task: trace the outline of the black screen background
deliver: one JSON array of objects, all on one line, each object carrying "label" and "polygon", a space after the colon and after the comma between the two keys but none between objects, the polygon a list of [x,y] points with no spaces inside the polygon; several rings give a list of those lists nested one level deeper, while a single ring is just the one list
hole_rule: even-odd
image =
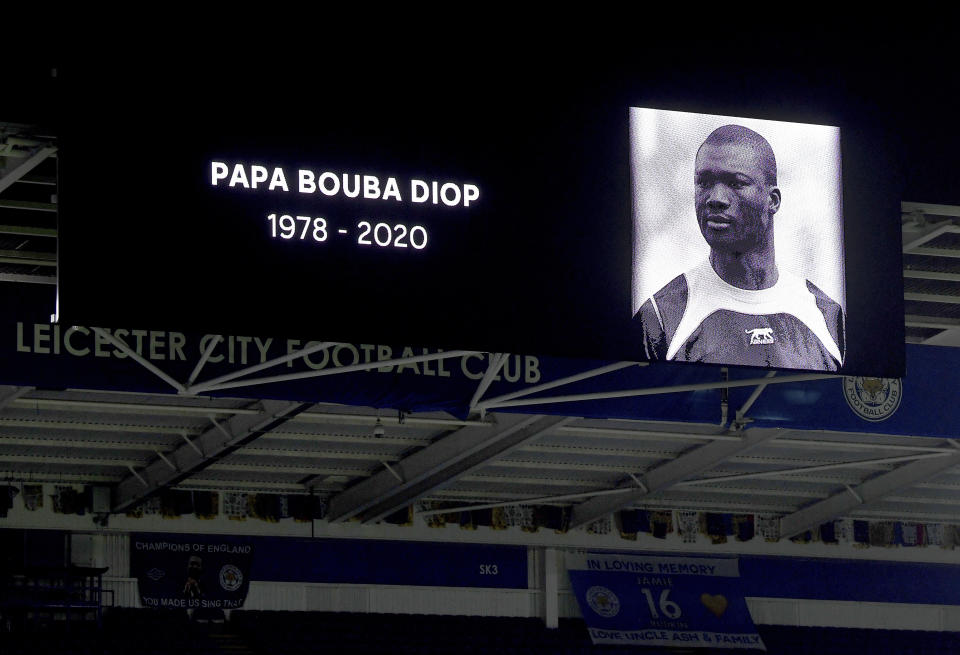
[{"label": "black screen background", "polygon": [[[630,324],[630,191],[627,125],[629,106],[839,125],[842,137],[847,305],[847,358],[844,373],[900,377],[904,367],[900,223],[901,177],[896,139],[882,118],[854,92],[837,93],[837,83],[787,75],[759,87],[745,75],[635,66],[602,66],[589,75],[571,67],[494,67],[475,62],[469,81],[454,75],[462,67],[439,64],[430,79],[357,74],[360,67],[331,71],[266,71],[242,76],[162,65],[127,78],[119,70],[65,70],[64,92],[75,101],[60,123],[60,310],[63,323],[181,329],[619,359],[642,359],[640,340]],[[404,203],[211,188],[207,183],[209,159],[283,166],[293,189],[297,167],[397,177]],[[265,214],[301,211],[350,227],[350,237],[320,245],[269,239]],[[360,218],[426,225],[431,236],[425,251],[357,247],[355,224]],[[409,178],[477,183],[482,198],[469,209],[408,203]]]}]

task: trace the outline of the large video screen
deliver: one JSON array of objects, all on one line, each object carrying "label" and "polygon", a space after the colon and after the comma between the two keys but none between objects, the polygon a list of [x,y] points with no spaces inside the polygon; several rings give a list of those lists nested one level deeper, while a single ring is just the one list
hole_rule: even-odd
[{"label": "large video screen", "polygon": [[633,198],[633,312],[642,326],[644,355],[650,359],[827,371],[838,371],[845,361],[845,293],[841,148],[839,128],[834,127],[637,108],[630,108],[630,143]]},{"label": "large video screen", "polygon": [[855,112],[825,108],[820,120],[779,108],[670,98],[668,80],[658,86],[625,77],[596,86],[563,80],[483,79],[466,86],[439,80],[411,94],[401,78],[371,85],[364,78],[329,80],[311,103],[283,95],[281,79],[230,81],[181,72],[122,84],[86,77],[72,87],[78,98],[98,99],[64,118],[60,142],[60,321],[68,324],[182,330],[365,344],[407,344],[417,353],[456,349],[640,361],[685,362],[895,377],[903,374],[902,288],[897,183],[884,166],[883,135]]}]

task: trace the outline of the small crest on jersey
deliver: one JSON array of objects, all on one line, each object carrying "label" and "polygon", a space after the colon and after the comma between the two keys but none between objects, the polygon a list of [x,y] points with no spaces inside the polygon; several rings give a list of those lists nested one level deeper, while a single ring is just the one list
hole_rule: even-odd
[{"label": "small crest on jersey", "polygon": [[900,405],[902,397],[902,382],[898,379],[867,377],[845,377],[843,381],[844,396],[852,411],[863,419],[874,422],[885,420],[894,414]]},{"label": "small crest on jersey", "polygon": [[764,328],[747,329],[743,331],[751,336],[750,337],[749,345],[761,345],[774,343],[773,331],[773,327],[766,327]]}]

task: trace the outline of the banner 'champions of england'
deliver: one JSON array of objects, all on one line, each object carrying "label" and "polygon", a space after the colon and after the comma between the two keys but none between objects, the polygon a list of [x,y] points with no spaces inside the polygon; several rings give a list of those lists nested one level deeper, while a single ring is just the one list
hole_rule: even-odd
[{"label": "banner 'champions of england'", "polygon": [[570,580],[594,644],[630,644],[648,646],[766,649],[754,625],[740,588],[738,559],[629,556],[587,553],[567,556],[567,566]]},{"label": "banner 'champions of england'", "polygon": [[160,608],[215,608],[230,609],[242,607],[249,588],[249,578],[253,552],[252,541],[243,537],[138,533],[131,535],[131,572],[137,578],[142,603],[145,607]]}]

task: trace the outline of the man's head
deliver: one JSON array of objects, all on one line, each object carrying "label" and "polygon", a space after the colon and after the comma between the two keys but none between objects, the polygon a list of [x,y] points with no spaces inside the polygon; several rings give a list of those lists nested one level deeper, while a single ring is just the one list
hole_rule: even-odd
[{"label": "man's head", "polygon": [[714,130],[699,148],[695,162],[695,205],[699,228],[712,250],[737,254],[749,252],[773,252],[773,216],[779,208],[781,197],[777,184],[776,160],[771,146],[761,135],[745,127],[737,125],[726,125]]}]

